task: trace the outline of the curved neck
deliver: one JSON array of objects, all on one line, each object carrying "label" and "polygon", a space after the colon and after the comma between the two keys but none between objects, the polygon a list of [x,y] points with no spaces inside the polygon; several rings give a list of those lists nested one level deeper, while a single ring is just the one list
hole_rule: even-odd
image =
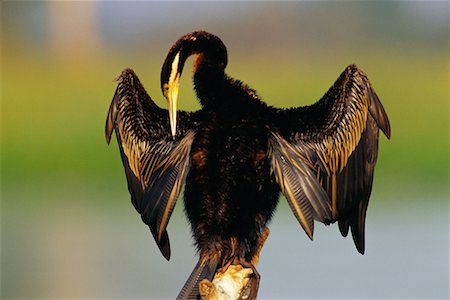
[{"label": "curved neck", "polygon": [[200,54],[197,59],[194,65],[194,76],[193,74],[194,88],[201,104],[204,108],[213,109],[221,107],[225,104],[226,101],[224,92],[226,91],[227,87],[228,79],[224,71],[224,68],[217,66],[217,64],[211,62],[205,54]]},{"label": "curved neck", "polygon": [[254,109],[255,105],[261,106],[261,101],[254,91],[245,84],[238,80],[231,78],[225,73],[224,68],[219,67],[215,64],[210,62],[205,55],[200,54],[194,65],[194,75],[193,73],[194,88],[201,105],[208,110],[228,115],[237,116],[250,110]]}]

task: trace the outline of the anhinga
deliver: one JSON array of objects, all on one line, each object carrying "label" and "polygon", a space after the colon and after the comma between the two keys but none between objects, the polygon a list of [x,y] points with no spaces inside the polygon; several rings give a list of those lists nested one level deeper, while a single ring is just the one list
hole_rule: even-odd
[{"label": "anhinga", "polygon": [[[169,105],[168,111],[157,106],[146,92],[135,73],[130,68],[123,71],[110,107],[106,124],[106,137],[109,144],[111,133],[115,129],[133,205],[149,228],[165,259],[170,259],[170,247],[166,227],[183,184],[185,209],[199,253],[199,261],[180,294],[179,299],[197,299],[199,292],[199,282],[203,279],[212,280],[215,274],[230,266],[239,265],[253,269],[246,297],[255,298],[259,280],[255,267],[261,247],[268,233],[267,225],[277,205],[280,190],[286,198],[295,216],[308,236],[312,239],[315,220],[328,224],[337,221],[342,235],[347,236],[350,228],[358,252],[364,253],[364,230],[366,213],[377,156],[379,128],[390,138],[389,120],[380,101],[366,75],[354,65],[349,65],[319,102],[309,106],[289,109],[279,109],[266,105],[250,87],[226,75],[227,55],[226,47],[218,37],[202,30],[182,36],[170,49],[161,71],[161,89]],[[195,112],[177,111],[179,81],[186,59],[192,55],[196,55],[193,75],[194,87],[202,108]]]}]

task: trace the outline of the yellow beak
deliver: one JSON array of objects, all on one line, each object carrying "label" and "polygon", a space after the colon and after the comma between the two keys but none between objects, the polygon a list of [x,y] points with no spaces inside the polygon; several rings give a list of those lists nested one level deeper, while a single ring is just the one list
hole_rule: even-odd
[{"label": "yellow beak", "polygon": [[177,103],[179,86],[180,80],[181,72],[178,71],[178,67],[180,56],[180,52],[178,52],[174,58],[172,65],[170,76],[168,82],[164,88],[164,95],[168,101],[169,107],[169,118],[171,130],[172,137],[175,137],[176,133],[177,111]]},{"label": "yellow beak", "polygon": [[171,132],[171,133],[174,138],[176,134],[177,112],[177,104],[179,85],[180,78],[180,74],[176,74],[172,80],[172,77],[168,84],[168,87],[165,93],[165,96],[168,102],[169,108],[169,117]]}]

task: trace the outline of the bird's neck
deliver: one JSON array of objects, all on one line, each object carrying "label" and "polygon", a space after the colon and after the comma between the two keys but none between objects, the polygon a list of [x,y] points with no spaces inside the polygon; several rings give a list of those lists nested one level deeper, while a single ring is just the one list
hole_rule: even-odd
[{"label": "bird's neck", "polygon": [[194,88],[201,105],[205,108],[210,110],[214,110],[218,109],[222,110],[227,101],[223,98],[226,94],[225,90],[227,89],[227,77],[223,69],[216,66],[210,64],[206,61],[202,60],[196,64],[194,74]]},{"label": "bird's neck", "polygon": [[251,112],[257,107],[266,106],[260,100],[254,91],[240,81],[232,79],[225,74],[224,68],[212,63],[200,56],[195,63],[194,68],[194,88],[198,98],[202,107],[209,111],[214,111],[220,114],[224,114],[230,117],[238,117],[243,114]]}]

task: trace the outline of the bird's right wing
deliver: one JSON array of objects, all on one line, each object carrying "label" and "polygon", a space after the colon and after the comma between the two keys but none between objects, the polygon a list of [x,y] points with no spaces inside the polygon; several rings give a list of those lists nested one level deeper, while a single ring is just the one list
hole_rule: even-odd
[{"label": "bird's right wing", "polygon": [[170,246],[166,228],[190,166],[190,151],[192,142],[194,138],[194,132],[190,127],[190,115],[184,111],[179,113],[178,140],[173,140],[171,136],[167,110],[162,109],[157,106],[146,92],[135,73],[130,69],[125,69],[118,79],[118,86],[109,109],[105,130],[106,138],[109,145],[113,129],[115,131],[128,183],[128,187],[134,207],[141,215],[142,220],[148,225],[161,252],[166,259],[170,259]]}]

